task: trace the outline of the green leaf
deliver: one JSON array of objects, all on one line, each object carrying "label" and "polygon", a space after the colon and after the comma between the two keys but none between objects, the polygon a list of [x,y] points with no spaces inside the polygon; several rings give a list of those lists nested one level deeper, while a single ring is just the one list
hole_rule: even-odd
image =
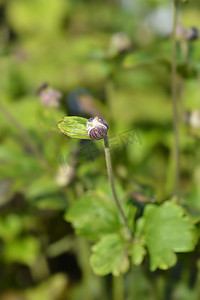
[{"label": "green leaf", "polygon": [[27,265],[31,265],[36,259],[39,253],[39,244],[38,239],[32,236],[28,236],[26,237],[20,238],[6,244],[4,248],[4,254],[3,256],[6,261],[11,262],[17,262],[22,263]]},{"label": "green leaf", "polygon": [[24,226],[22,217],[14,214],[9,214],[6,218],[1,217],[0,222],[0,237],[5,240],[8,241],[12,240],[13,239],[22,231],[23,227]]},{"label": "green leaf", "polygon": [[119,215],[115,205],[112,199],[103,195],[98,194],[95,192],[91,192],[86,194],[77,201],[70,209],[67,213],[65,217],[66,220],[72,222],[75,228],[77,233],[93,241],[95,241],[105,234],[113,233],[120,230],[124,224],[121,223]]},{"label": "green leaf", "polygon": [[135,53],[133,54],[128,54],[125,58],[123,62],[123,67],[126,68],[131,68],[141,66],[145,66],[155,62],[155,57],[153,57],[145,53]]},{"label": "green leaf", "polygon": [[[124,229],[124,224],[119,213],[112,196],[110,186],[107,182],[95,191],[91,191],[85,194],[70,207],[69,211],[66,212],[65,218],[67,221],[72,222],[76,230],[77,234],[81,235],[93,241],[96,241],[104,235],[118,232]],[[124,200],[121,204],[121,206],[132,230],[133,230],[136,211],[136,207],[129,203]],[[117,195],[122,196],[123,192],[120,185],[116,183],[116,187]]]},{"label": "green leaf", "polygon": [[184,209],[173,201],[167,201],[159,207],[155,205],[151,204],[147,205],[143,217],[138,221],[140,233],[141,231],[141,225],[143,225],[143,229],[144,241],[146,245],[150,255],[150,268],[153,272],[157,268],[163,269],[163,270],[167,269],[175,264],[177,259],[175,252],[189,252],[193,250],[196,244],[197,237],[196,230],[195,226],[191,223],[185,214]]},{"label": "green leaf", "polygon": [[126,272],[128,270],[129,266],[129,260],[127,254],[126,248],[126,244],[125,240],[123,240],[121,236],[117,234],[110,234],[112,235],[107,235],[102,238],[99,242],[92,247],[93,254],[92,255],[90,261],[94,272],[98,275],[99,275],[103,276],[108,274],[111,273],[116,276]]},{"label": "green leaf", "polygon": [[146,253],[146,251],[143,245],[138,241],[133,241],[135,242],[131,244],[130,248],[130,252],[129,252],[132,259],[133,264],[138,265],[140,265],[143,261],[144,257]]},{"label": "green leaf", "polygon": [[65,116],[67,117],[63,117],[63,119],[59,122],[58,122],[57,126],[61,133],[66,135],[69,137],[79,139],[92,139],[87,135],[86,130],[87,119],[85,118],[73,116]]},{"label": "green leaf", "polygon": [[25,292],[25,299],[30,300],[36,300],[34,299],[41,300],[52,300],[61,298],[61,295],[65,292],[68,281],[68,280],[67,276],[63,273],[57,273],[52,276],[46,280],[34,286],[29,287]]},{"label": "green leaf", "polygon": [[[32,1],[20,0],[16,2],[12,0],[8,8],[8,18],[12,25],[15,29],[18,34],[35,33],[36,35],[36,24],[39,30],[38,35],[43,35],[51,34],[57,32],[60,26],[63,17],[67,15],[69,10],[69,1],[62,0],[60,1],[37,0]],[[15,16],[15,18],[12,17]]]},{"label": "green leaf", "polygon": [[44,175],[33,181],[28,187],[26,194],[28,198],[32,204],[40,209],[55,210],[59,210],[66,209],[67,207],[67,200],[65,196],[55,182],[51,176],[45,175]]}]

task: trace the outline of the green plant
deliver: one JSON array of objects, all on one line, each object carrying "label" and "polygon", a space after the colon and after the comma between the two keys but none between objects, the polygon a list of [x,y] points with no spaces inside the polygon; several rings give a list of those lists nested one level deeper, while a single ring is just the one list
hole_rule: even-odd
[{"label": "green plant", "polygon": [[[113,205],[113,201],[107,185],[103,187],[98,187],[92,192],[86,193],[72,205],[65,216],[66,220],[71,222],[79,235],[81,235],[96,243],[92,247],[92,254],[90,259],[91,265],[95,273],[99,275],[105,275],[111,273],[118,276],[127,272],[130,266],[130,260],[133,265],[140,265],[143,261],[146,254],[148,253],[150,258],[150,268],[152,272],[158,268],[165,270],[169,268],[175,264],[177,260],[176,252],[189,252],[195,249],[197,241],[198,234],[195,226],[186,211],[177,202],[175,197],[159,205],[147,203],[142,216],[137,217],[137,209],[127,197],[124,201],[119,200],[117,193],[123,195],[123,191],[120,185],[114,185],[112,168],[108,140],[107,134],[102,136],[104,141],[107,170],[113,198],[116,205]],[[58,123],[58,127],[61,132],[72,138],[90,138],[87,134],[87,119],[76,117],[65,117]]]},{"label": "green plant", "polygon": [[[157,300],[199,300],[200,290],[199,239],[197,240],[200,222],[199,154],[200,126],[199,116],[200,40],[197,33],[199,21],[200,1],[168,0],[112,1],[58,0],[0,0],[1,25],[0,32],[0,141],[0,299],[17,298],[28,300],[56,300],[60,299],[79,300],[120,300],[124,299]],[[102,114],[109,122],[108,140],[112,161],[115,193],[130,228],[130,233],[115,203],[107,175],[104,153],[104,140],[91,141],[85,132],[86,119],[82,120],[84,140],[68,138],[58,134],[55,124],[65,115],[88,117]],[[168,14],[172,15],[173,3],[178,7],[177,23],[182,25],[181,35],[171,31],[172,21]],[[175,155],[175,131],[172,127],[173,122],[177,122],[179,157]],[[172,84],[175,92],[175,101],[178,117],[173,120],[172,101]],[[197,244],[191,253],[178,253],[192,248]],[[96,274],[110,274],[106,276],[95,275],[90,265],[89,259]],[[194,239],[192,243],[186,239],[188,233]],[[122,273],[118,276],[111,276],[110,272],[117,274]],[[129,135],[128,129],[135,133]],[[178,198],[170,197],[174,193]]]}]

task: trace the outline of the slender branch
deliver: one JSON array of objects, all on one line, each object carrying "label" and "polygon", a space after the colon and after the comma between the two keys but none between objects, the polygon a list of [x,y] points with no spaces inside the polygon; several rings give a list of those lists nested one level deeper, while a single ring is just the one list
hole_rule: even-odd
[{"label": "slender branch", "polygon": [[121,207],[120,202],[117,196],[115,188],[113,175],[111,159],[109,145],[107,134],[104,139],[105,151],[106,164],[107,168],[108,176],[112,192],[115,203],[120,214],[122,218],[124,224],[127,229],[128,233],[129,233],[131,242],[133,241],[132,232],[129,226],[128,222],[124,213]]},{"label": "slender branch", "polygon": [[174,149],[175,169],[174,187],[174,191],[175,195],[177,193],[180,179],[180,154],[179,139],[178,116],[177,95],[177,81],[176,60],[176,29],[178,17],[178,1],[174,0],[173,19],[172,43],[172,50],[171,71],[171,87],[172,97],[173,117],[174,137]]}]

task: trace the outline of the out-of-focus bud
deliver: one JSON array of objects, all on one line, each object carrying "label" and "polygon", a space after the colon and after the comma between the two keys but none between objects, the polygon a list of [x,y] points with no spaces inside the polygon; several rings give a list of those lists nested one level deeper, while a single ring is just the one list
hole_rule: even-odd
[{"label": "out-of-focus bud", "polygon": [[187,110],[189,111],[185,111],[183,116],[183,120],[185,123],[191,127],[200,128],[200,110],[195,110],[191,111]]},{"label": "out-of-focus bud", "polygon": [[70,165],[66,165],[68,164],[64,165],[61,165],[55,177],[55,182],[60,186],[67,186],[71,183],[75,176],[75,167]]},{"label": "out-of-focus bud", "polygon": [[59,169],[55,177],[55,182],[60,186],[68,186],[73,180],[74,179],[77,165],[77,157],[79,149],[79,147],[76,147],[71,150],[71,152],[66,156],[60,155],[59,159],[60,165]]},{"label": "out-of-focus bud", "polygon": [[176,39],[180,41],[183,40],[193,41],[197,39],[198,39],[199,35],[198,29],[197,28],[193,26],[188,29],[184,28],[179,22],[176,27]]},{"label": "out-of-focus bud", "polygon": [[114,34],[113,34],[110,41],[109,52],[111,54],[117,54],[125,52],[129,50],[130,50],[131,46],[131,41],[127,34],[123,32],[118,32]]},{"label": "out-of-focus bud", "polygon": [[189,28],[186,32],[186,39],[190,41],[194,41],[194,40],[198,39],[199,35],[198,29],[196,27],[193,27]]},{"label": "out-of-focus bud", "polygon": [[61,92],[60,92],[57,90],[53,89],[47,86],[49,85],[45,83],[38,89],[37,94],[41,101],[44,106],[49,107],[59,107],[61,98],[62,96]]},{"label": "out-of-focus bud", "polygon": [[187,32],[187,31],[179,22],[176,27],[176,38],[177,40],[181,40],[185,39]]}]

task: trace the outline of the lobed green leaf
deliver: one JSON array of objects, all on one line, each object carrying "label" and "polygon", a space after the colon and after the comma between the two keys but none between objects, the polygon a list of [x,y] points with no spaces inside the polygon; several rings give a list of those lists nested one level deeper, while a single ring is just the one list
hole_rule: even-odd
[{"label": "lobed green leaf", "polygon": [[[197,235],[195,226],[191,223],[185,214],[184,209],[173,201],[167,201],[159,207],[155,205],[151,204],[147,205],[142,218],[138,221],[140,234],[143,234],[144,238],[144,242],[146,245],[150,255],[150,268],[153,272],[157,268],[163,269],[163,270],[167,269],[175,264],[177,259],[175,252],[188,252],[192,251],[195,247],[197,239]],[[143,227],[141,231],[141,226]]]},{"label": "lobed green leaf", "polygon": [[70,208],[65,217],[66,220],[72,222],[76,230],[77,234],[84,236],[93,241],[95,241],[101,237],[105,234],[113,233],[120,230],[122,228],[122,224],[119,217],[118,212],[112,200],[106,197],[103,197],[94,192],[86,194],[82,197]]},{"label": "lobed green leaf", "polygon": [[[104,235],[114,233],[121,231],[124,227],[123,222],[111,194],[110,185],[107,183],[95,191],[91,191],[85,194],[73,204],[67,212],[65,216],[66,220],[72,223],[76,230],[77,234],[81,235],[93,241],[96,241]],[[122,208],[129,222],[130,227],[133,230],[135,214],[136,214],[136,208],[130,203],[123,201],[122,204]],[[121,189],[120,185],[116,184],[116,187],[118,195],[122,195],[123,191]]]},{"label": "lobed green leaf", "polygon": [[124,273],[128,270],[129,266],[129,260],[127,255],[126,246],[126,242],[120,235],[116,234],[112,234],[102,237],[102,238],[99,242],[92,247],[92,249],[93,253],[90,260],[91,265],[95,273],[102,276],[112,273],[113,275],[118,276]]}]

